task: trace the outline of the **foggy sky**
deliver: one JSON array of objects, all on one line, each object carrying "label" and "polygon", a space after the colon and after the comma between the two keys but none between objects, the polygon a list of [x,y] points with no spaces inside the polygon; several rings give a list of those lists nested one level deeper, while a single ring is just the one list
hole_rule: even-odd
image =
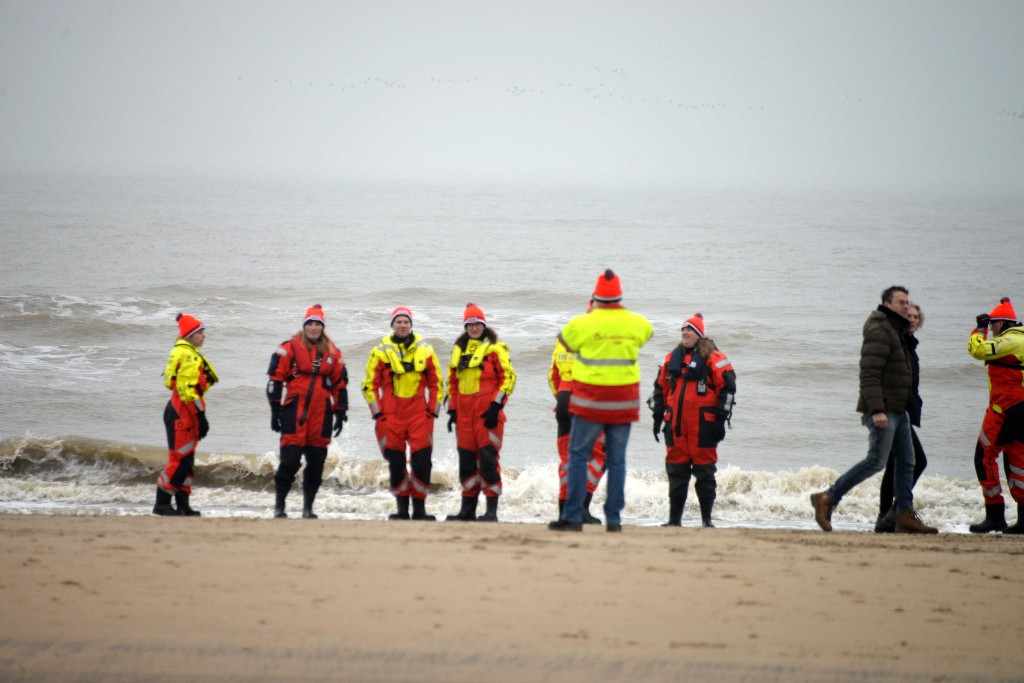
[{"label": "foggy sky", "polygon": [[151,2],[0,0],[0,172],[93,171],[102,173],[291,176],[404,179],[445,181],[855,184],[1020,189],[1024,181],[1024,2],[265,2]]}]

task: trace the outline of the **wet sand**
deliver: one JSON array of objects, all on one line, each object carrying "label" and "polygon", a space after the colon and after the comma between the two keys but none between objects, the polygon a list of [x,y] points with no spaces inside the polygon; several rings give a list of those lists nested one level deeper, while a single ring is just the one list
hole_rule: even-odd
[{"label": "wet sand", "polygon": [[0,681],[124,680],[409,681],[1019,681],[1024,679],[1024,537],[946,535],[914,537],[852,532],[626,527],[621,535],[588,526],[583,533],[556,533],[539,524],[507,524],[0,515],[0,602]]}]

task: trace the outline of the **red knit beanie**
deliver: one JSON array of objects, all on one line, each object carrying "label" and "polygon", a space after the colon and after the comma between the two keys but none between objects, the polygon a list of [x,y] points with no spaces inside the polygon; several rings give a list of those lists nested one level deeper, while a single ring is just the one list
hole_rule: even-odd
[{"label": "red knit beanie", "polygon": [[186,314],[178,313],[176,318],[179,330],[179,338],[185,339],[206,328],[201,321],[190,315]]},{"label": "red knit beanie", "polygon": [[606,269],[603,274],[599,276],[595,285],[593,296],[594,300],[607,303],[620,301],[622,298],[622,289],[619,277],[611,269]]},{"label": "red knit beanie", "polygon": [[702,314],[698,312],[693,316],[685,321],[681,329],[691,328],[697,333],[699,337],[703,338],[705,334],[704,322]]},{"label": "red knit beanie", "polygon": [[482,323],[486,325],[486,318],[484,312],[475,303],[467,303],[463,316],[464,326],[473,323]]},{"label": "red knit beanie", "polygon": [[993,308],[989,315],[991,320],[1004,320],[1014,322],[1017,320],[1016,315],[1009,298],[1004,296],[1000,301],[1000,304]]},{"label": "red knit beanie", "polygon": [[392,311],[389,324],[393,325],[396,318],[400,316],[405,316],[409,319],[411,324],[413,319],[411,310],[408,308],[403,306],[399,306]]},{"label": "red knit beanie", "polygon": [[326,324],[324,312],[320,304],[314,304],[306,310],[302,325],[312,321],[319,322],[324,325]]}]

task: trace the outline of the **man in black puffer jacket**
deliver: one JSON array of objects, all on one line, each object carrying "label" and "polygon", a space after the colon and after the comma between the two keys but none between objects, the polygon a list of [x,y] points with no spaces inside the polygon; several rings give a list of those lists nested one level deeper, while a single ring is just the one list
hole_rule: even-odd
[{"label": "man in black puffer jacket", "polygon": [[911,394],[912,370],[904,336],[908,329],[909,294],[907,288],[893,285],[882,292],[882,304],[870,314],[864,325],[860,362],[860,391],[857,409],[863,416],[862,421],[869,431],[869,446],[866,458],[841,475],[827,491],[812,494],[811,499],[818,525],[825,531],[832,531],[831,515],[843,496],[859,484],[884,468],[891,449],[895,467],[895,490],[897,514],[896,533],[937,533],[937,529],[923,524],[913,508],[912,484],[914,457],[907,404]]}]

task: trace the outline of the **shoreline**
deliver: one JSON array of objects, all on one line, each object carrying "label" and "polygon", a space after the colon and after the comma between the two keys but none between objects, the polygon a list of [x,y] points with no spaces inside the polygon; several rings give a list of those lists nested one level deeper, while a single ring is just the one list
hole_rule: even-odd
[{"label": "shoreline", "polygon": [[555,533],[538,524],[419,524],[412,522],[21,515],[0,514],[4,546],[0,590],[5,607],[0,630],[0,678],[7,680],[172,680],[184,672],[206,680],[560,680],[760,680],[985,681],[1020,680],[1024,664],[1022,608],[1024,538],[949,534],[925,537],[792,530],[625,527],[622,534],[606,534],[603,527],[587,527],[583,533]]}]

